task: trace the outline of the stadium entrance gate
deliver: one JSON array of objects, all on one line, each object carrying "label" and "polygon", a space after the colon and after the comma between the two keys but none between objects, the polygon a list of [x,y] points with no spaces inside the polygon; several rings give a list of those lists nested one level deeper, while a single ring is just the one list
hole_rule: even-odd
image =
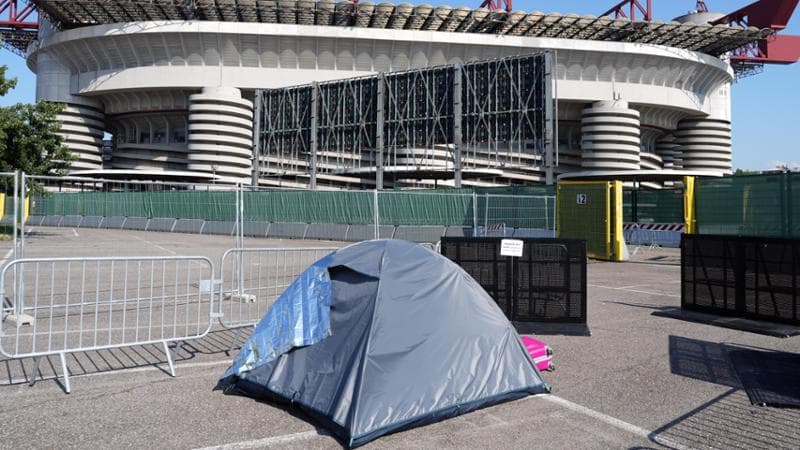
[{"label": "stadium entrance gate", "polygon": [[586,240],[587,256],[598,259],[619,261],[623,259],[624,248],[622,202],[622,183],[618,181],[560,181],[557,187],[557,237],[562,238],[578,238]]}]

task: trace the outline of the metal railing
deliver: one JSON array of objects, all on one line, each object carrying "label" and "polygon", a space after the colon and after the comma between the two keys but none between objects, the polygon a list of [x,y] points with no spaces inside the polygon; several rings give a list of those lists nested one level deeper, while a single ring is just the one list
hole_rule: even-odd
[{"label": "metal railing", "polygon": [[223,327],[232,329],[256,325],[276,300],[295,279],[313,263],[338,248],[262,248],[230,249],[225,252],[220,262],[219,295],[219,313],[220,323]]},{"label": "metal railing", "polygon": [[246,237],[295,238],[353,241],[391,236],[393,228],[420,228],[410,234],[427,238],[429,234],[442,233],[433,229],[440,227],[473,228],[473,235],[486,235],[487,231],[500,227],[512,233],[516,229],[546,231],[555,231],[556,210],[555,197],[551,195],[533,195],[476,193],[442,190],[396,190],[318,191],[257,188],[243,185],[229,186],[179,183],[156,183],[64,177],[26,177],[44,188],[49,194],[35,196],[32,208],[35,225],[83,228],[103,228],[148,231],[168,231],[235,236],[235,246],[242,249]]},{"label": "metal railing", "polygon": [[61,361],[65,390],[70,393],[69,373],[64,356],[71,353],[154,344],[162,344],[171,374],[175,376],[173,361],[168,346],[169,342],[181,342],[205,336],[210,330],[215,309],[212,279],[215,272],[213,263],[208,258],[187,256],[153,257],[132,257],[46,258],[17,259],[5,266],[0,274],[0,295],[4,300],[0,330],[0,354],[10,358],[34,358],[36,362],[43,356],[58,355]]},{"label": "metal railing", "polygon": [[492,234],[493,226],[502,230],[504,236],[507,229],[549,230],[556,231],[556,207],[555,196],[521,195],[500,195],[487,193],[482,196],[483,205],[483,220],[478,223],[483,226],[481,235],[487,236]]}]

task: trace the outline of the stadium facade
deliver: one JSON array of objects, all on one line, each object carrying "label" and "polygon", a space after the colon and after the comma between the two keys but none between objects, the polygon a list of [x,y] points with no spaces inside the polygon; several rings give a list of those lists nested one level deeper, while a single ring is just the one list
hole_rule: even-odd
[{"label": "stadium facade", "polygon": [[[731,173],[731,86],[735,73],[726,59],[727,52],[767,36],[768,30],[693,23],[696,17],[684,17],[681,22],[643,22],[603,17],[496,11],[482,9],[321,1],[219,0],[205,2],[161,1],[52,0],[37,2],[41,22],[38,39],[27,51],[28,65],[37,75],[37,99],[63,102],[68,106],[59,117],[67,147],[79,157],[71,166],[74,173],[160,178],[211,179],[221,183],[250,182],[253,168],[253,98],[256,90],[546,51],[553,53],[553,92],[556,98],[558,173],[577,172],[687,169]],[[464,183],[543,182],[542,157],[534,155],[515,171],[487,157],[486,167],[494,169],[490,178],[465,179]],[[364,186],[369,181],[344,175],[330,178],[330,184]],[[259,183],[279,185],[275,174],[260,172]],[[103,157],[103,134],[113,134],[112,150]]]}]

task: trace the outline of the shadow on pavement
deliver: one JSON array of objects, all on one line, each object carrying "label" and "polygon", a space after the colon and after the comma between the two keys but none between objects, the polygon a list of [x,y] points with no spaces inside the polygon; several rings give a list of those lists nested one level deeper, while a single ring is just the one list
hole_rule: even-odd
[{"label": "shadow on pavement", "polygon": [[691,448],[797,448],[800,444],[800,409],[768,408],[752,406],[742,386],[727,352],[739,347],[676,336],[669,336],[669,355],[671,372],[677,375],[729,387],[726,391],[658,428],[652,434]]},{"label": "shadow on pavement", "polygon": [[[71,376],[89,375],[121,370],[148,367],[156,367],[168,374],[167,360],[161,345],[147,345],[94,351],[70,353],[66,357]],[[236,351],[249,336],[250,329],[246,328],[240,333],[235,330],[216,330],[209,333],[203,338],[182,343],[170,343],[174,363],[191,361],[201,356],[213,356],[212,360],[231,360]],[[61,364],[58,354],[39,358],[38,371],[33,358],[0,360],[0,387],[12,385],[31,384],[31,381],[61,379]]]},{"label": "shadow on pavement", "polygon": [[671,373],[694,379],[739,389],[742,387],[727,353],[726,345],[722,344],[677,336],[669,336],[669,349],[670,367]]}]

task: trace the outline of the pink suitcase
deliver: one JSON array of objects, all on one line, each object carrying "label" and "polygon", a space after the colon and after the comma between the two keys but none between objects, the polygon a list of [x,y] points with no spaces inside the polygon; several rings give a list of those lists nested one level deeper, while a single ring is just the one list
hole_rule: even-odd
[{"label": "pink suitcase", "polygon": [[527,350],[537,367],[539,371],[553,371],[555,368],[552,362],[553,352],[551,348],[543,342],[528,336],[522,336],[521,339]]}]

